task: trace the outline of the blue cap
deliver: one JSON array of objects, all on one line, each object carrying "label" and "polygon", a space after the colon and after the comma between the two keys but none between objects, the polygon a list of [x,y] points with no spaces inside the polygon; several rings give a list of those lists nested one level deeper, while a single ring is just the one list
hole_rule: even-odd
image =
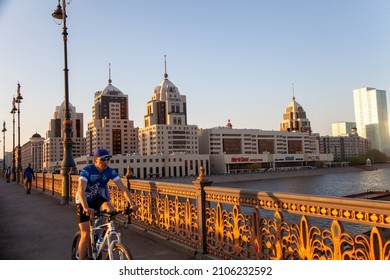
[{"label": "blue cap", "polygon": [[108,157],[112,157],[106,149],[97,149],[96,151],[95,149],[94,155],[95,159],[97,157],[104,158]]}]

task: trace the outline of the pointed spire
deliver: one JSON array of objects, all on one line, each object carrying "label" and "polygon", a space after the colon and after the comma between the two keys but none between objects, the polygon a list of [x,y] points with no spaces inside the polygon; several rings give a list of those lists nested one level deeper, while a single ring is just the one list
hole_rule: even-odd
[{"label": "pointed spire", "polygon": [[292,83],[292,88],[293,98],[291,99],[295,100],[295,96],[294,87],[294,83]]},{"label": "pointed spire", "polygon": [[108,83],[111,84],[112,83],[111,76],[111,65],[109,62],[109,78]]},{"label": "pointed spire", "polygon": [[164,68],[165,66],[164,71],[164,79],[167,79],[168,77],[167,70],[166,59],[166,55],[164,55]]}]

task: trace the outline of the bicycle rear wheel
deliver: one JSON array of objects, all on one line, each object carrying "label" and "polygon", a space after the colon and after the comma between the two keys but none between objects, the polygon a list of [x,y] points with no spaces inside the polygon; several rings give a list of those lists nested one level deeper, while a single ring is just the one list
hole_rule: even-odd
[{"label": "bicycle rear wheel", "polygon": [[73,260],[78,260],[79,258],[78,247],[81,236],[81,234],[79,230],[75,235],[73,239],[72,245],[71,258]]},{"label": "bicycle rear wheel", "polygon": [[[116,242],[113,247],[113,255],[111,259],[112,260],[132,260],[133,258],[132,254],[131,253],[122,243]],[[110,259],[109,254],[107,254],[107,260]]]},{"label": "bicycle rear wheel", "polygon": [[[78,249],[80,240],[81,238],[81,234],[79,230],[75,235],[73,239],[72,246],[71,255],[71,259],[74,260],[79,260],[79,253]],[[86,258],[88,259],[92,259],[92,254],[91,250],[90,245],[88,245],[87,250],[87,254]]]}]

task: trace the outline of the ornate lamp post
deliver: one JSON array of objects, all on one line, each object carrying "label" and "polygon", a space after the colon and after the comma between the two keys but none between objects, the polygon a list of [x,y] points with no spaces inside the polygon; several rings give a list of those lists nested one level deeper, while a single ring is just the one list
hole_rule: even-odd
[{"label": "ornate lamp post", "polygon": [[61,174],[63,178],[61,204],[66,204],[69,202],[70,192],[70,174],[74,174],[77,172],[75,163],[73,158],[72,149],[72,145],[73,145],[71,136],[72,134],[72,122],[70,118],[69,101],[68,71],[67,54],[67,34],[66,20],[67,16],[66,11],[66,1],[62,0],[62,8],[59,0],[57,7],[52,14],[53,18],[57,19],[62,20],[63,29],[62,36],[63,34],[64,50],[64,75],[65,93],[64,98],[65,112],[65,118],[63,121],[63,152],[64,154],[61,167]]},{"label": "ornate lamp post", "polygon": [[5,162],[5,132],[7,131],[6,127],[6,123],[4,120],[3,125],[3,130],[2,128],[3,136],[3,178],[5,174],[6,165]]},{"label": "ornate lamp post", "polygon": [[20,93],[20,84],[18,81],[17,93],[16,102],[18,105],[17,112],[18,110],[18,143],[17,156],[18,154],[17,163],[17,182],[20,183],[21,181],[20,175],[21,175],[22,170],[21,159],[22,161],[21,154],[20,135],[20,104],[23,98]]},{"label": "ornate lamp post", "polygon": [[12,101],[12,109],[10,113],[13,114],[13,134],[12,159],[12,181],[16,181],[16,173],[15,156],[15,114],[17,111],[17,109],[15,105],[16,103],[16,101],[15,96]]}]

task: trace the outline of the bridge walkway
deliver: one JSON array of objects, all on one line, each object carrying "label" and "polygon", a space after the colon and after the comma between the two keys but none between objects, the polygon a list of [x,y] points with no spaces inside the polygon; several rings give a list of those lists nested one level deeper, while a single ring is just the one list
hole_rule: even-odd
[{"label": "bridge walkway", "polygon": [[[43,193],[37,190],[33,187],[30,195],[27,195],[22,185],[15,182],[6,183],[4,179],[0,179],[0,259],[5,260],[70,260],[71,248],[73,237],[78,228],[76,217],[76,208],[74,203],[70,203],[62,206],[58,198]],[[169,241],[156,237],[150,234],[146,234],[132,226],[127,229],[123,229],[123,242],[137,260],[190,260],[195,258],[189,251],[183,249]]]}]

